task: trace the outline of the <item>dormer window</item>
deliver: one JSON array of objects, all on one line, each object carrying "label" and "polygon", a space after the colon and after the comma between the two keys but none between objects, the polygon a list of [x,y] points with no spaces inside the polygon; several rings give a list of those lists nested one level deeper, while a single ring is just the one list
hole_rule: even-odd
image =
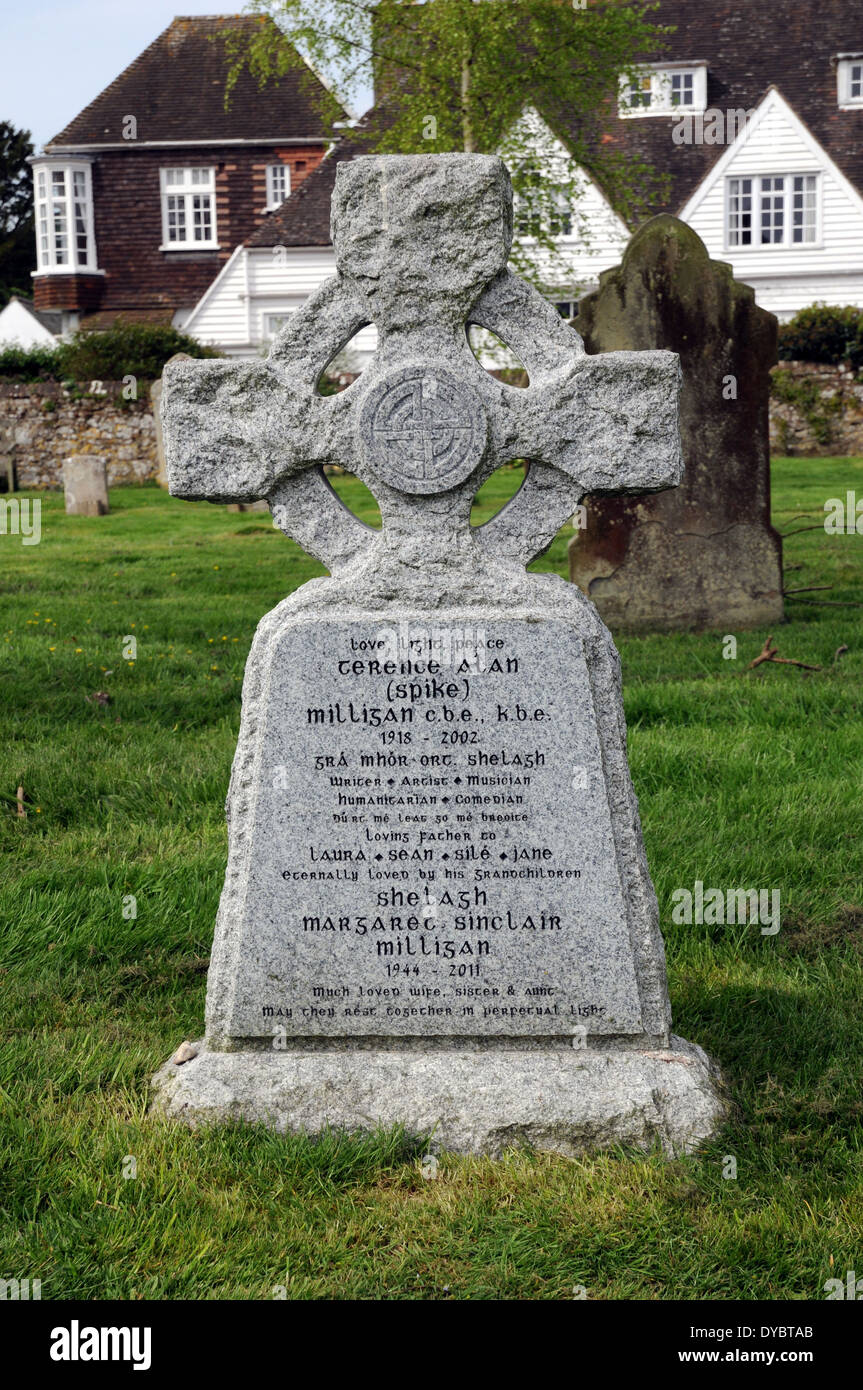
[{"label": "dormer window", "polygon": [[707,83],[707,63],[688,64],[671,64],[643,67],[632,77],[621,78],[618,110],[621,117],[672,116],[680,111],[698,112],[706,109]]},{"label": "dormer window", "polygon": [[837,98],[840,109],[863,108],[863,53],[839,54],[837,58]]},{"label": "dormer window", "polygon": [[671,93],[671,107],[692,107],[694,103],[694,89],[695,73],[690,71],[670,73]]},{"label": "dormer window", "polygon": [[97,267],[93,220],[93,211],[90,162],[59,162],[40,159],[34,166],[36,233],[38,273],[95,271]]}]

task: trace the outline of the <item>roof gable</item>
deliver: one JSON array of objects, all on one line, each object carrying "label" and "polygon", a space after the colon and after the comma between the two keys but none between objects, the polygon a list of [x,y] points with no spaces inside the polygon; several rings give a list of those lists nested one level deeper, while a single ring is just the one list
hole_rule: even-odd
[{"label": "roof gable", "polygon": [[[660,0],[651,22],[675,27],[668,37],[665,54],[644,53],[644,62],[672,64],[702,60],[708,63],[707,107],[716,111],[757,109],[773,85],[779,88],[802,122],[843,175],[859,192],[863,193],[863,111],[838,108],[835,60],[838,54],[863,46],[863,0],[820,0],[815,10],[808,0],[771,0],[766,6],[751,0],[725,0],[721,5],[707,6],[703,0]],[[661,204],[651,197],[651,210],[680,213],[724,152],[722,147],[701,143],[675,145],[672,138],[674,117],[658,115],[636,120],[616,118],[616,104],[610,132],[598,136],[588,132],[589,119],[581,124],[589,139],[602,139],[612,151],[642,159],[669,177],[669,193]]]},{"label": "roof gable", "polygon": [[769,91],[735,139],[724,151],[681,210],[680,218],[689,222],[719,181],[731,172],[744,174],[804,172],[817,170],[828,172],[858,212],[863,216],[863,197],[800,118],[776,87]]},{"label": "roof gable", "polygon": [[[227,110],[225,106],[225,87],[230,64],[225,45],[227,35],[273,22],[257,15],[178,17],[47,146],[126,145],[130,148],[153,143],[306,138],[323,138],[315,97],[325,93],[323,85],[306,65],[268,83],[264,89],[246,68],[240,74]],[[133,113],[137,124],[135,141],[123,140],[124,120]]]}]

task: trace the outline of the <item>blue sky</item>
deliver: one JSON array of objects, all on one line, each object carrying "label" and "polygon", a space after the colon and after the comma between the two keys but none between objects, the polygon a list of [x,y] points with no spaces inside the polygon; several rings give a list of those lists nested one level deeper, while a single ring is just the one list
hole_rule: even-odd
[{"label": "blue sky", "polygon": [[243,0],[0,0],[0,53],[2,57],[2,84],[0,88],[0,118],[31,131],[37,149],[54,136],[128,65],[177,15],[239,13],[243,8]]}]

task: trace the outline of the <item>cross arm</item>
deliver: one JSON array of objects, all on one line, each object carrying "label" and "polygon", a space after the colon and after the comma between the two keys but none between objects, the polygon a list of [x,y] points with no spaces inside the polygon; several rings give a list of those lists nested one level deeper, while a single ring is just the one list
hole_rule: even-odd
[{"label": "cross arm", "polygon": [[192,359],[168,363],[164,369],[161,412],[167,470],[171,494],[184,498],[227,502],[254,500],[268,495],[278,481],[309,465],[313,397],[311,391],[280,379],[266,363]]},{"label": "cross arm", "polygon": [[363,315],[337,276],[333,278],[301,309],[293,314],[278,336],[266,361],[242,362],[219,360],[174,359],[164,368],[161,412],[170,493],[183,498],[217,501],[247,501],[269,496],[277,485],[318,464],[337,463],[352,468],[352,430],[346,426],[347,405],[338,398],[317,395],[317,381],[326,364],[363,322]]},{"label": "cross arm", "polygon": [[515,435],[519,453],[560,469],[579,484],[583,492],[640,493],[679,485],[683,469],[678,417],[681,376],[678,355],[659,350],[572,356],[532,390],[525,391]]}]

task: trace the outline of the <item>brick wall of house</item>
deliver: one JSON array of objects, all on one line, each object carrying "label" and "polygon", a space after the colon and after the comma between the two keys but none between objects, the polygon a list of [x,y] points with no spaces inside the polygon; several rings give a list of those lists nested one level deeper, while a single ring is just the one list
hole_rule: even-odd
[{"label": "brick wall of house", "polygon": [[12,458],[18,489],[61,488],[63,459],[74,453],[93,453],[107,458],[109,486],[140,483],[156,475],[157,463],[155,424],[146,390],[138,401],[122,401],[122,383],[104,383],[105,396],[78,395],[53,382],[18,385],[0,381],[0,461]]},{"label": "brick wall of house", "polygon": [[[94,217],[98,267],[105,275],[93,277],[38,276],[33,283],[36,308],[78,308],[89,311],[192,308],[236,248],[260,225],[266,214],[266,166],[280,161],[290,165],[292,189],[296,189],[324,156],[325,145],[221,146],[136,149],[132,142],[126,149],[99,152],[92,167]],[[161,251],[162,233],[160,169],[170,166],[215,166],[216,170],[216,223],[219,251]],[[86,303],[68,302],[75,295],[69,281],[95,281],[94,293],[87,284]]]},{"label": "brick wall of house", "polygon": [[36,308],[44,310],[66,310],[86,312],[93,311],[99,306],[103,290],[102,276],[92,275],[79,275],[63,274],[36,276],[33,282],[33,297]]}]

